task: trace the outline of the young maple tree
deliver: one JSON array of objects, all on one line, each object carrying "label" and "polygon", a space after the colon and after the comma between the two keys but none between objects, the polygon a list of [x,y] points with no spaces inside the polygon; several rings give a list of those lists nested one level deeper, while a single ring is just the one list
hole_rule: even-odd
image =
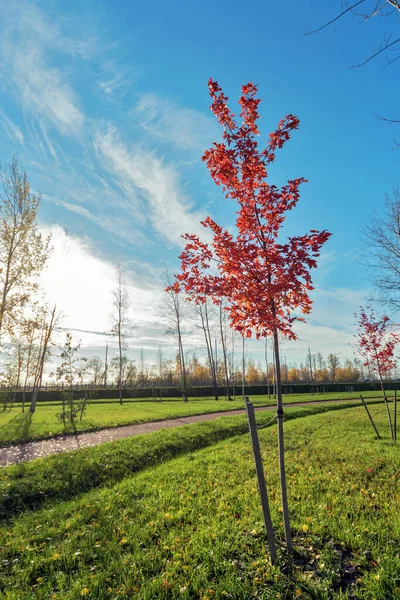
[{"label": "young maple tree", "polygon": [[396,364],[394,353],[396,345],[400,340],[400,336],[396,333],[388,329],[390,319],[386,316],[379,317],[375,315],[373,308],[369,305],[366,310],[360,306],[360,312],[357,331],[357,347],[358,351],[364,359],[364,366],[369,367],[377,371],[380,380],[382,392],[383,392],[392,439],[394,439],[394,433],[386,392],[384,388],[383,379],[384,375],[394,368]]},{"label": "young maple tree", "polygon": [[223,187],[226,197],[238,202],[235,236],[208,217],[201,224],[210,232],[211,242],[204,242],[197,235],[185,234],[186,246],[180,257],[182,268],[175,284],[176,292],[182,285],[190,300],[200,303],[210,298],[218,305],[223,298],[230,318],[230,325],[243,336],[261,338],[269,335],[273,336],[277,378],[277,405],[280,477],[285,533],[288,549],[293,550],[287,499],[284,455],[283,418],[278,333],[293,340],[297,337],[292,328],[294,321],[303,319],[293,315],[294,309],[306,314],[312,309],[309,292],[313,289],[310,270],[317,267],[316,259],[322,246],[330,236],[330,232],[313,230],[302,236],[294,236],[281,243],[278,238],[287,212],[295,207],[299,199],[299,188],[305,178],[290,179],[281,189],[267,182],[269,165],[275,160],[275,152],[289,140],[292,131],[298,128],[299,120],[291,114],[281,120],[264,149],[258,149],[258,108],[257,87],[251,83],[243,86],[239,102],[241,108],[239,125],[228,107],[228,100],[217,82],[210,79],[208,83],[212,102],[211,109],[223,129],[223,141],[215,144],[202,156],[216,185]]}]

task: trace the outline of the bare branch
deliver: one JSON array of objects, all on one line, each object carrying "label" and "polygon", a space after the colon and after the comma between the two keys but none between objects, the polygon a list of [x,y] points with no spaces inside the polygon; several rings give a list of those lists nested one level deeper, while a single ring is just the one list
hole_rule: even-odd
[{"label": "bare branch", "polygon": [[368,63],[381,54],[396,44],[400,44],[400,38],[398,38],[392,42],[388,43],[390,39],[390,35],[387,41],[384,45],[381,44],[380,48],[376,51],[374,52],[367,58],[362,62],[354,65],[350,67],[347,68],[350,70],[363,66]]},{"label": "bare branch", "polygon": [[338,15],[332,19],[328,22],[316,29],[305,33],[304,35],[311,35],[316,33],[328,27],[328,26],[333,24],[340,19],[347,13],[350,12],[356,7],[361,4],[365,2],[365,0],[359,0],[359,1],[355,3],[346,9],[344,10]]},{"label": "bare branch", "polygon": [[400,122],[400,120],[399,119],[395,119],[383,117],[374,113],[373,113],[375,117],[379,120],[387,122],[390,124],[399,124]]},{"label": "bare branch", "polygon": [[400,2],[397,0],[388,0],[386,1],[396,9],[399,11],[400,11]]}]

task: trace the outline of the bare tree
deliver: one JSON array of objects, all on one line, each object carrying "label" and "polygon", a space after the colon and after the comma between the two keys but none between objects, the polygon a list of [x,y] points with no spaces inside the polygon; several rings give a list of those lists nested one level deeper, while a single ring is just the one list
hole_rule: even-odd
[{"label": "bare tree", "polygon": [[370,222],[363,230],[362,235],[363,247],[362,256],[372,275],[373,283],[378,293],[378,301],[389,306],[396,311],[400,309],[400,189],[394,189],[392,195],[386,195],[384,208],[382,216],[376,213],[371,215]]},{"label": "bare tree", "polygon": [[182,396],[184,402],[188,402],[187,375],[185,361],[185,354],[183,344],[184,328],[184,324],[186,313],[186,308],[185,301],[176,284],[166,264],[161,272],[161,279],[165,292],[165,304],[163,314],[163,319],[165,326],[165,333],[174,339],[177,345],[177,360],[179,364],[179,368]]},{"label": "bare tree", "polygon": [[224,309],[224,304],[222,299],[219,305],[219,321],[220,335],[223,357],[224,376],[225,380],[226,393],[226,397],[228,400],[232,400],[230,393],[230,379],[229,368],[228,345],[228,325],[227,321],[226,312]]},{"label": "bare tree", "polygon": [[57,380],[61,380],[66,383],[67,389],[62,394],[62,399],[63,403],[60,418],[65,422],[67,415],[71,423],[80,411],[80,419],[82,420],[83,413],[86,407],[87,396],[74,403],[74,395],[73,386],[76,379],[82,383],[86,370],[86,363],[88,359],[77,356],[81,345],[80,340],[74,347],[71,333],[67,331],[65,342],[61,349],[60,357],[62,362],[57,368],[56,373]]},{"label": "bare tree", "polygon": [[327,358],[328,366],[329,370],[330,368],[331,377],[334,383],[336,383],[336,381],[337,371],[340,364],[340,360],[336,354],[330,353]]},{"label": "bare tree", "polygon": [[101,384],[104,380],[104,364],[102,360],[97,356],[92,356],[94,357],[89,358],[87,362],[86,370],[87,374],[90,374],[90,382],[93,386],[97,386]]},{"label": "bare tree", "polygon": [[3,334],[12,332],[21,315],[21,311],[38,287],[38,278],[50,254],[50,237],[43,239],[42,235],[37,231],[37,217],[40,201],[40,197],[31,193],[26,174],[23,170],[19,170],[17,161],[15,157],[9,167],[0,171],[2,186],[0,193],[0,338]]},{"label": "bare tree", "polygon": [[58,316],[56,312],[56,306],[55,304],[51,312],[45,307],[42,314],[40,324],[40,337],[37,350],[36,359],[36,363],[34,369],[34,377],[30,409],[31,414],[35,412],[38,395],[42,385],[44,366],[49,357],[52,338],[57,322]]},{"label": "bare tree", "polygon": [[316,355],[316,361],[318,366],[318,370],[321,371],[325,368],[325,361],[323,356],[321,352],[318,352]]},{"label": "bare tree", "polygon": [[149,366],[146,361],[143,347],[140,351],[139,367],[137,377],[137,385],[142,388],[149,386],[150,378],[150,370]]},{"label": "bare tree", "polygon": [[207,350],[207,359],[212,382],[215,400],[218,400],[217,366],[217,360],[211,330],[213,323],[213,311],[208,302],[203,303],[205,304],[194,304],[193,309],[196,317],[199,317],[204,338],[206,350]]},{"label": "bare tree", "polygon": [[124,353],[128,348],[127,340],[133,329],[132,323],[128,316],[129,298],[121,267],[119,265],[117,272],[117,281],[116,288],[112,291],[113,299],[113,305],[114,309],[111,315],[112,324],[111,329],[112,335],[117,339],[118,347],[118,359],[119,363],[118,374],[118,379],[119,401],[122,406],[123,402],[122,394],[123,380],[123,370],[125,357]]}]

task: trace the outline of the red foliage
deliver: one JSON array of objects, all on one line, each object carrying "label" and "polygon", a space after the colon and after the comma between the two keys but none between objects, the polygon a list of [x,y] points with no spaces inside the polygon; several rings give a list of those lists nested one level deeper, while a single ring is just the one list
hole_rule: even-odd
[{"label": "red foliage", "polygon": [[309,291],[313,289],[310,270],[317,267],[316,259],[322,246],[331,234],[326,231],[311,230],[305,235],[291,237],[283,244],[278,241],[280,229],[286,218],[285,213],[295,207],[299,199],[299,187],[306,179],[300,178],[291,180],[281,188],[267,182],[269,165],[274,161],[276,148],[282,148],[300,121],[291,114],[281,120],[264,149],[258,150],[258,107],[260,100],[256,98],[257,87],[251,83],[243,86],[239,101],[241,124],[237,124],[233,113],[229,110],[226,97],[216,81],[209,80],[209,86],[212,103],[211,108],[223,129],[223,142],[216,143],[204,153],[203,158],[215,183],[222,186],[226,197],[238,202],[235,236],[208,217],[201,224],[212,233],[212,242],[208,244],[201,241],[197,235],[183,235],[187,243],[181,256],[182,272],[177,277],[187,294],[198,302],[203,302],[210,296],[216,304],[224,296],[227,300],[231,323],[235,329],[248,337],[254,332],[257,338],[278,331],[292,339],[297,338],[291,327],[296,318],[290,315],[296,308],[306,315],[312,309]]},{"label": "red foliage", "polygon": [[378,319],[371,306],[367,307],[368,312],[361,306],[357,333],[358,351],[364,359],[364,366],[368,367],[372,367],[377,370],[380,377],[395,367],[394,349],[396,345],[400,340],[399,335],[392,331],[388,331],[389,319],[386,315]]}]

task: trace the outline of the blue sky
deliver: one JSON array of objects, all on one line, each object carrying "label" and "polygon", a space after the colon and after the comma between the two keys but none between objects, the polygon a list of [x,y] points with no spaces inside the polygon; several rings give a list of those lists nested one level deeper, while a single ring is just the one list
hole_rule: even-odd
[{"label": "blue sky", "polygon": [[[314,350],[341,352],[344,357],[352,332],[353,313],[370,286],[366,272],[358,259],[360,228],[372,210],[382,206],[384,195],[398,184],[398,155],[391,147],[396,130],[374,118],[373,113],[396,117],[393,99],[399,97],[400,85],[397,63],[383,70],[384,60],[378,59],[360,69],[346,68],[364,58],[390,28],[390,19],[373,19],[361,25],[358,18],[348,18],[316,35],[306,37],[303,33],[330,19],[340,7],[340,2],[322,3],[315,0],[283,3],[243,2],[162,3],[94,2],[16,2],[3,5],[0,32],[0,161],[6,164],[14,152],[28,174],[33,188],[42,192],[41,224],[55,233],[56,254],[52,273],[62,270],[71,286],[87,285],[93,259],[107,271],[106,279],[90,282],[94,288],[66,318],[68,326],[103,329],[107,326],[107,307],[93,310],[93,296],[100,297],[110,283],[110,267],[120,261],[127,267],[134,298],[141,305],[142,335],[151,349],[162,343],[151,327],[156,318],[148,308],[147,292],[156,291],[155,279],[158,267],[165,259],[177,268],[181,233],[200,231],[199,221],[209,214],[224,226],[233,223],[234,207],[213,184],[200,156],[220,134],[209,108],[207,81],[210,76],[218,80],[230,98],[233,111],[243,82],[257,82],[262,100],[260,130],[265,140],[280,118],[291,111],[301,119],[300,129],[278,156],[270,177],[278,184],[299,175],[307,178],[298,207],[287,221],[286,233],[300,234],[311,228],[327,228],[333,233],[315,275],[314,314],[300,334],[312,341]],[[66,266],[66,243],[80,259],[74,270]],[[303,347],[292,357],[303,358]]]}]

